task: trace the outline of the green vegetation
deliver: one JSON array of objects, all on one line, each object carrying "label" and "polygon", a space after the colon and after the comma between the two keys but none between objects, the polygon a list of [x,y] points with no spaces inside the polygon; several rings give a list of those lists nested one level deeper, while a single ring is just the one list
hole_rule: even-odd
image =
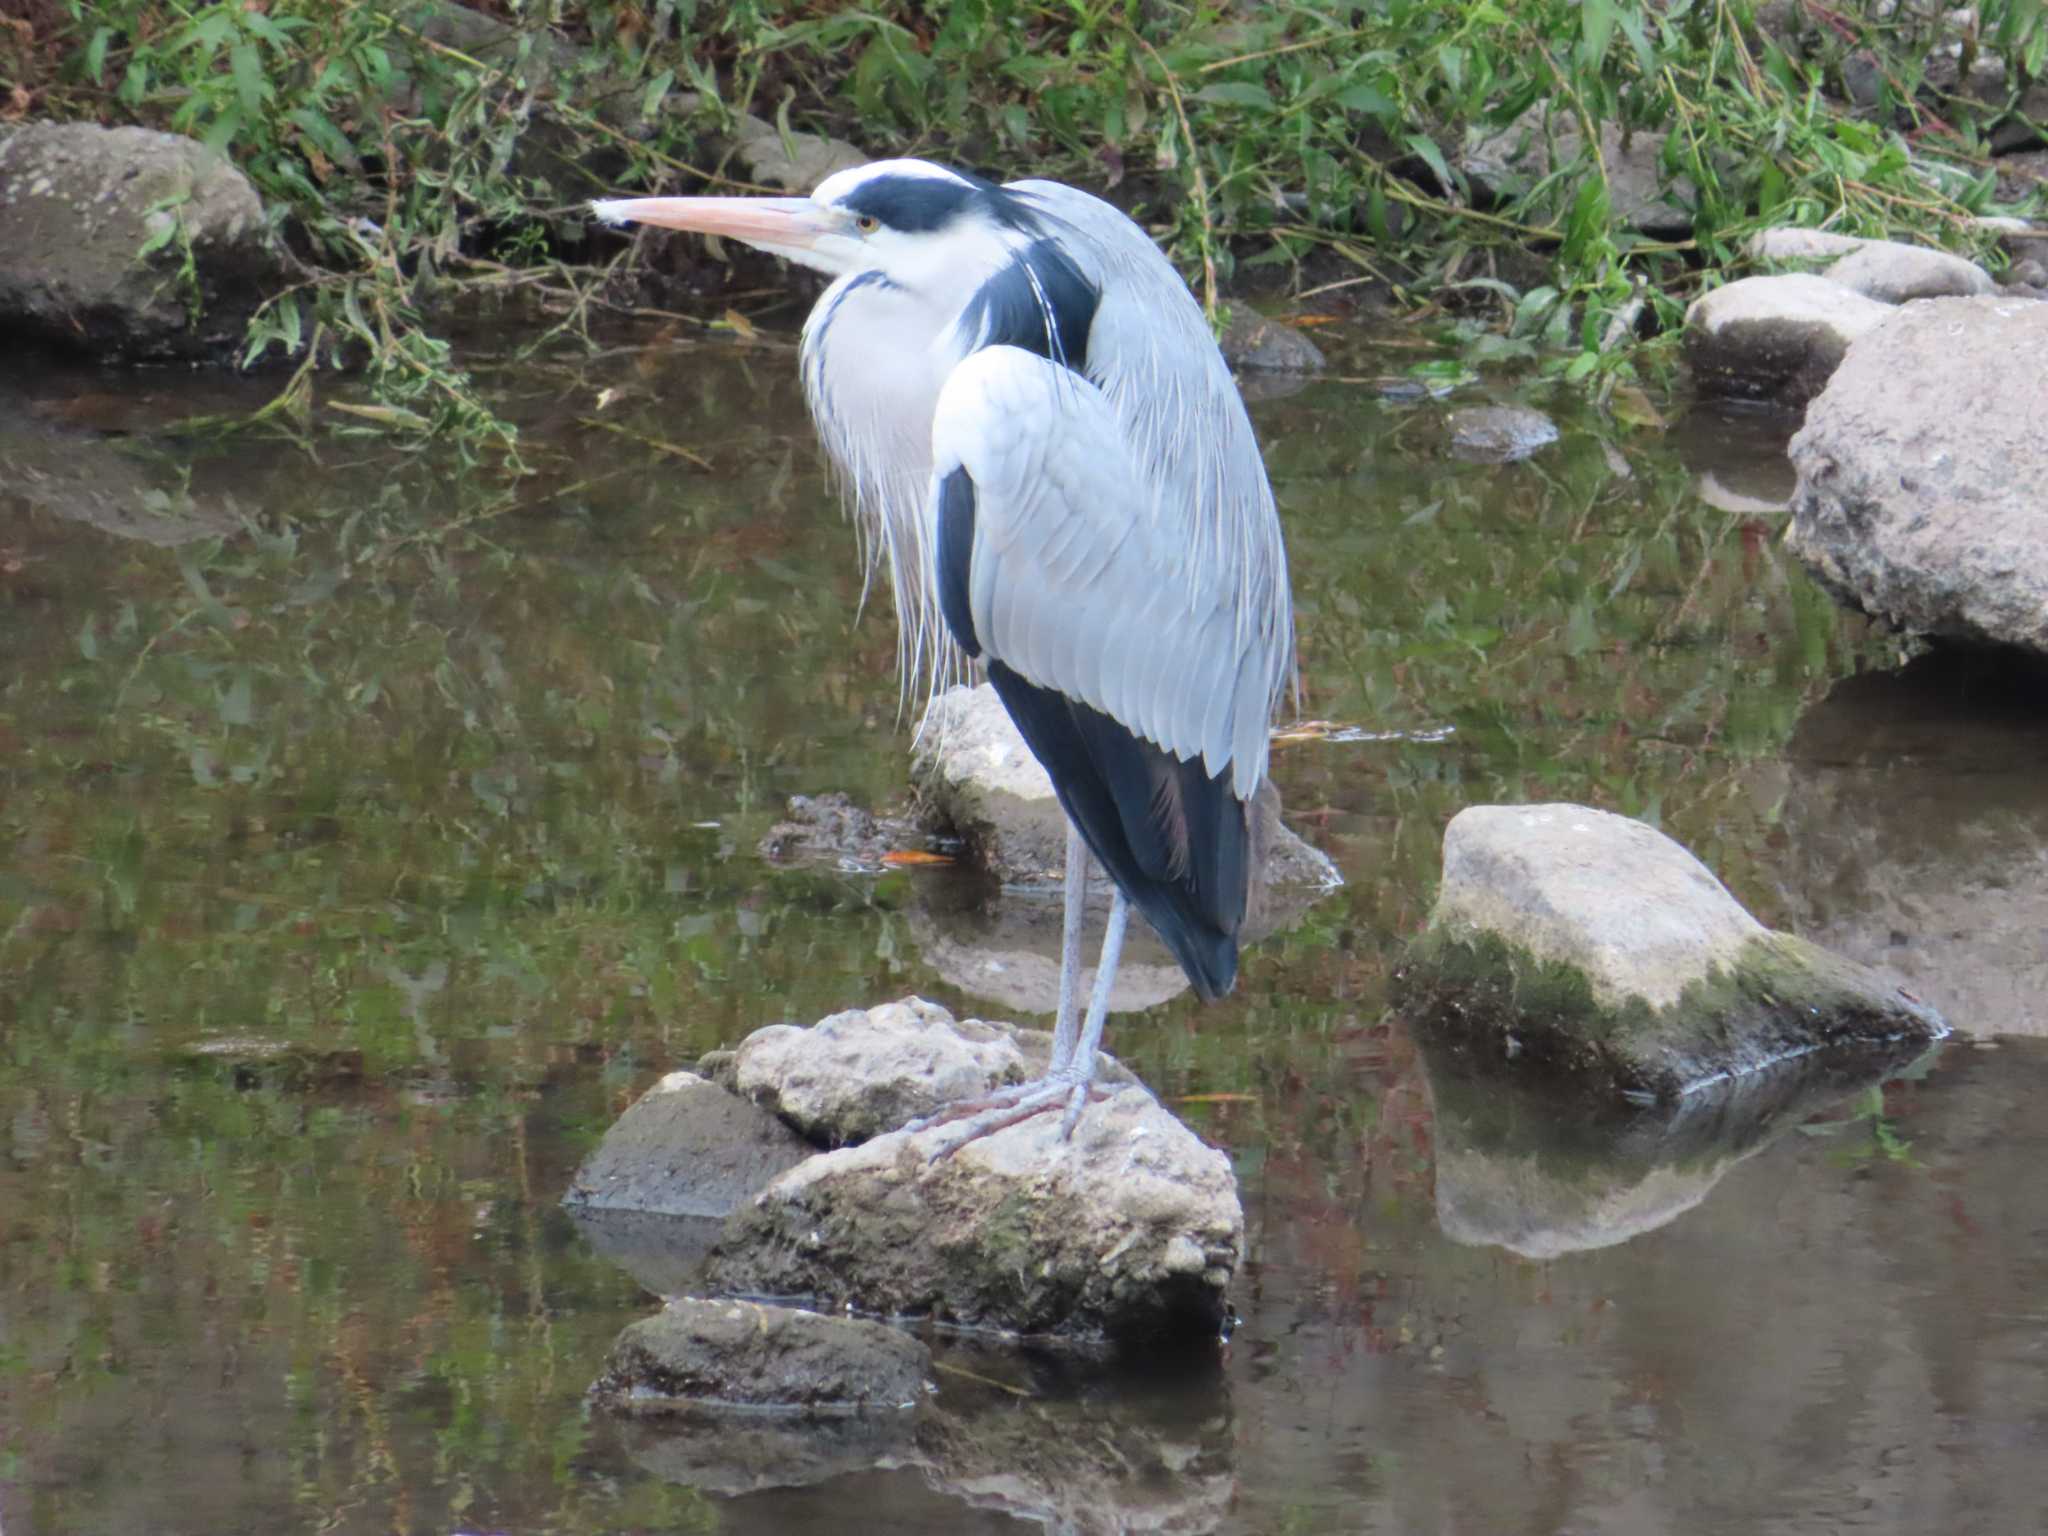
[{"label": "green vegetation", "polygon": [[[16,112],[151,124],[193,134],[236,158],[312,260],[315,274],[255,317],[246,357],[311,352],[367,368],[378,426],[495,448],[516,466],[515,436],[481,402],[446,341],[447,301],[465,293],[515,294],[577,330],[606,307],[640,305],[631,252],[589,236],[579,209],[589,195],[624,188],[744,184],[731,149],[740,116],[845,137],[874,154],[905,152],[1102,187],[1158,230],[1213,307],[1224,284],[1272,266],[1298,292],[1379,279],[1414,308],[1455,310],[1489,356],[1528,356],[1570,377],[1627,375],[1632,334],[1667,332],[1688,297],[1734,264],[1746,232],[1786,220],[1969,246],[1997,191],[1986,136],[2026,106],[2048,50],[2041,0],[1985,0],[1967,32],[1914,5],[1881,22],[1848,7],[1693,0],[1653,8],[1607,0],[1301,0],[1261,7],[1100,0],[891,0],[832,8],[757,0],[559,0],[466,10],[447,0],[211,0],[66,0],[33,47],[13,36]],[[1631,227],[1617,150],[1641,134],[1659,145],[1656,172],[1697,189],[1691,233],[1655,239]],[[1474,186],[1460,150],[1546,103],[1549,168]],[[299,373],[272,418],[305,418],[313,376]]]}]

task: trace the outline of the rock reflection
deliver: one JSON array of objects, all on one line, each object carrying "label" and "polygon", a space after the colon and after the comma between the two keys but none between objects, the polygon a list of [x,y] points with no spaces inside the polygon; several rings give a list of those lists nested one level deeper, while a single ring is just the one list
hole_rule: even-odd
[{"label": "rock reflection", "polygon": [[1762,795],[1779,801],[1785,836],[1775,861],[1789,927],[1849,957],[1893,973],[1964,1032],[2048,1036],[2048,774],[2048,668],[2010,652],[1939,652],[1899,670],[1847,678],[1802,717],[1786,753],[1783,782],[1758,785]]},{"label": "rock reflection", "polygon": [[1419,1040],[1436,1116],[1436,1214],[1444,1235],[1464,1245],[1494,1245],[1531,1259],[1548,1260],[1571,1252],[1610,1247],[1670,1223],[1700,1204],[1731,1169],[1816,1113],[1888,1078],[1925,1050],[1917,1045],[1890,1050],[1833,1052],[1724,1081],[1669,1106],[1629,1112],[1589,1110],[1585,1101],[1506,1079],[1440,1044]]},{"label": "rock reflection", "polygon": [[863,1505],[872,1497],[897,1508],[913,1506],[918,1491],[947,1499],[963,1519],[970,1509],[1077,1536],[1130,1532],[1205,1533],[1224,1526],[1237,1490],[1233,1422],[1221,1360],[1213,1354],[1167,1375],[1103,1375],[1095,1368],[993,1350],[958,1339],[935,1348],[935,1391],[916,1413],[802,1420],[751,1414],[699,1414],[619,1422],[616,1431],[633,1461],[660,1479],[720,1495],[752,1494],[750,1515],[770,1519],[781,1501],[776,1492],[877,1469],[889,1488],[860,1479]]}]

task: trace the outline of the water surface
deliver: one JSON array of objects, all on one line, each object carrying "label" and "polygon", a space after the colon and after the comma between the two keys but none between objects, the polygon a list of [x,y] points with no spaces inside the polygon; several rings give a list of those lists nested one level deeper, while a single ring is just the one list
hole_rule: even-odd
[{"label": "water surface", "polygon": [[[0,1528],[8,1532],[1005,1530],[1035,1523],[1236,1532],[2030,1531],[2048,1504],[2048,1195],[2043,1195],[2048,835],[2039,681],[2002,664],[1912,664],[1815,590],[1779,545],[1780,423],[1693,417],[1659,432],[1538,392],[1471,386],[1557,413],[1562,443],[1506,469],[1446,457],[1439,404],[1377,387],[1416,354],[1359,350],[1334,379],[1255,405],[1293,551],[1306,713],[1364,730],[1275,754],[1291,823],[1338,862],[1348,887],[1247,956],[1237,994],[1206,1010],[1185,997],[1112,1022],[1111,1045],[1238,1161],[1252,1231],[1228,1351],[1146,1380],[978,1355],[939,1383],[982,1426],[951,1462],[743,1494],[703,1453],[592,1414],[581,1394],[646,1293],[590,1250],[554,1202],[607,1123],[657,1075],[757,1026],[918,991],[968,1013],[983,1007],[920,958],[920,913],[962,900],[958,872],[772,867],[754,850],[788,795],[840,789],[873,806],[900,796],[906,760],[888,615],[871,602],[810,444],[786,344],[637,338],[608,352],[488,365],[537,473],[511,490],[491,472],[361,439],[203,445],[154,430],[203,400],[189,377],[22,370],[0,398],[0,1454]],[[1570,798],[1653,819],[1702,855],[1758,914],[1895,969],[1968,1034],[1905,1079],[1797,1110],[1736,1149],[1605,1173],[1619,1206],[1670,1213],[1622,1239],[1528,1256],[1458,1224],[1457,1192],[1554,1166],[1541,1123],[1521,1151],[1486,1138],[1385,1009],[1386,977],[1431,902],[1443,822],[1466,803]]]}]

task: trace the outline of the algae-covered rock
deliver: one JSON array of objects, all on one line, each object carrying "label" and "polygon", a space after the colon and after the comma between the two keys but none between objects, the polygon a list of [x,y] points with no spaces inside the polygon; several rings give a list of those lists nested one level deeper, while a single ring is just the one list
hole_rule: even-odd
[{"label": "algae-covered rock", "polygon": [[816,1305],[913,1316],[1081,1343],[1216,1335],[1226,1314],[1225,1291],[1242,1249],[1243,1219],[1229,1158],[1204,1144],[1141,1088],[1127,1087],[1088,1105],[1068,1142],[1060,1140],[1060,1116],[1045,1113],[941,1155],[958,1139],[953,1125],[893,1134],[812,1158],[784,1175],[731,1218],[706,1271],[711,1287],[725,1292],[804,1296]]},{"label": "algae-covered rock", "polygon": [[1639,1101],[1672,1101],[1706,1083],[1832,1044],[1932,1040],[1947,1032],[1937,1013],[1864,967],[1755,922],[1691,854],[1655,830],[1620,816],[1575,805],[1472,806],[1455,817],[1446,831],[1443,884],[1428,929],[1413,943],[1399,973],[1397,1000],[1419,1030],[1538,1074]]},{"label": "algae-covered rock", "polygon": [[591,1394],[614,1407],[633,1412],[662,1412],[679,1406],[717,1404],[843,1412],[863,1408],[905,1408],[918,1402],[931,1357],[919,1340],[882,1324],[745,1301],[686,1298],[669,1302],[661,1312],[626,1326]]}]

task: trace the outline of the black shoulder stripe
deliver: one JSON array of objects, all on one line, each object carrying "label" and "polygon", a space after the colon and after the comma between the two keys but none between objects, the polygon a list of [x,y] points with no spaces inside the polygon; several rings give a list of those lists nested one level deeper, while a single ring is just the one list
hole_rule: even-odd
[{"label": "black shoulder stripe", "polygon": [[938,494],[936,568],[941,615],[955,640],[970,658],[980,657],[981,649],[973,621],[970,594],[970,568],[975,529],[976,503],[974,483],[964,467],[955,469],[941,481]]},{"label": "black shoulder stripe", "polygon": [[1054,241],[1041,238],[1024,247],[1010,264],[995,274],[969,302],[961,323],[984,346],[1016,346],[1076,372],[1085,372],[1089,336],[1100,299],[1099,291]]}]

